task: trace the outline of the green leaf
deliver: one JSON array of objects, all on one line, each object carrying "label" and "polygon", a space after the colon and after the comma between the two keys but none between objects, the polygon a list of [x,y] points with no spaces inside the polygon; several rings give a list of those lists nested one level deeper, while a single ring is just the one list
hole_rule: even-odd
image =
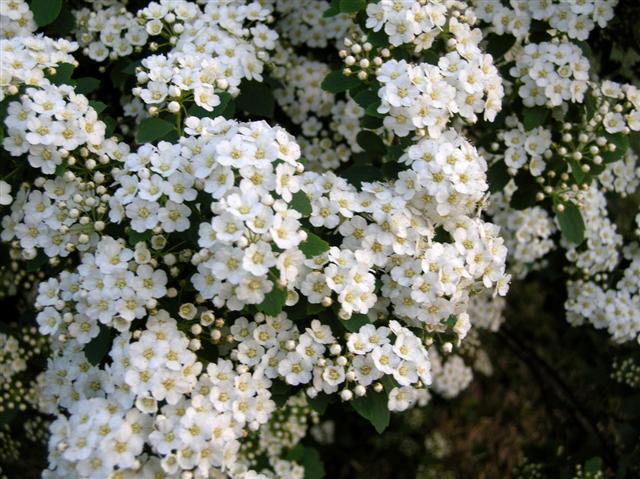
[{"label": "green leaf", "polygon": [[149,241],[152,235],[152,230],[148,230],[144,232],[138,232],[130,228],[128,232],[128,244],[133,247],[138,243],[142,241]]},{"label": "green leaf", "polygon": [[390,413],[387,404],[387,395],[383,392],[378,393],[370,390],[366,396],[354,399],[350,402],[355,411],[370,422],[380,435],[387,427],[390,421]]},{"label": "green leaf", "polygon": [[539,190],[539,186],[537,184],[528,172],[524,170],[520,170],[514,179],[518,188],[514,193],[510,201],[510,205],[514,208],[520,210],[536,205],[536,195]]},{"label": "green leaf", "polygon": [[500,191],[505,187],[511,178],[508,172],[508,169],[504,161],[498,161],[490,166],[487,173],[487,178],[489,186],[489,192],[494,193]]},{"label": "green leaf", "polygon": [[562,232],[565,238],[569,241],[576,244],[581,244],[584,240],[585,225],[580,211],[576,205],[568,202],[569,203],[563,203],[564,207],[564,211],[561,212],[556,210],[556,214]]},{"label": "green leaf", "polygon": [[622,133],[617,133],[613,134],[605,133],[604,135],[606,138],[608,143],[612,143],[616,145],[616,149],[612,152],[608,151],[604,151],[601,155],[606,163],[614,162],[620,160],[624,155],[629,146],[629,136]]},{"label": "green leaf", "polygon": [[366,0],[340,0],[340,12],[345,13],[354,13],[364,9],[366,4]]},{"label": "green leaf", "polygon": [[494,60],[496,60],[503,56],[515,43],[516,39],[513,35],[507,34],[499,35],[492,32],[487,37],[487,44],[486,48],[487,52],[491,54]]},{"label": "green leaf", "polygon": [[75,66],[71,64],[66,63],[62,63],[56,67],[56,72],[50,79],[53,84],[58,85],[67,84],[73,86],[76,82],[70,78],[74,70]]},{"label": "green leaf", "polygon": [[335,16],[339,14],[340,10],[339,6],[340,0],[331,0],[331,2],[329,8],[323,12],[323,17],[327,18]]},{"label": "green leaf", "polygon": [[586,461],[584,465],[584,472],[588,474],[595,474],[602,471],[602,467],[603,465],[602,461],[600,457],[593,457]]},{"label": "green leaf", "polygon": [[353,314],[349,320],[340,320],[340,322],[348,331],[353,332],[358,332],[361,327],[367,324],[370,324],[370,321],[367,315],[363,314]]},{"label": "green leaf", "polygon": [[90,100],[92,101],[89,101],[89,105],[96,111],[96,113],[100,114],[107,106],[105,103],[98,101],[94,100]]},{"label": "green leaf", "polygon": [[273,96],[272,89],[266,84],[252,80],[250,81],[244,81],[240,86],[241,93],[236,99],[236,106],[247,113],[272,119],[274,114],[275,101]]},{"label": "green leaf", "polygon": [[148,143],[160,139],[169,133],[174,130],[174,125],[168,121],[158,118],[148,118],[141,121],[136,136],[136,142],[141,144],[144,143]]},{"label": "green leaf", "polygon": [[353,98],[356,103],[360,106],[365,109],[370,105],[377,102],[380,105],[380,100],[377,88],[368,88],[357,93]]},{"label": "green leaf", "polygon": [[535,107],[527,108],[523,108],[523,125],[526,130],[530,130],[543,125],[547,118],[549,111],[548,109],[542,106],[537,106]]},{"label": "green leaf", "polygon": [[318,414],[322,415],[325,413],[330,401],[328,395],[323,393],[319,393],[316,397],[313,398],[307,397],[307,402]]},{"label": "green leaf", "polygon": [[360,189],[362,182],[369,182],[380,181],[384,179],[384,176],[381,170],[373,165],[369,164],[355,164],[340,172],[340,176],[348,180],[353,185]]},{"label": "green leaf", "polygon": [[386,148],[381,138],[376,134],[372,132],[367,130],[363,130],[358,133],[357,137],[357,141],[358,145],[364,149],[368,154],[375,156],[382,156],[386,153]]},{"label": "green leaf", "polygon": [[570,166],[571,172],[574,179],[577,184],[581,184],[584,183],[586,176],[585,172],[582,169],[579,163],[575,159],[569,158],[568,162]]},{"label": "green leaf", "polygon": [[88,343],[84,348],[84,352],[87,359],[93,366],[98,365],[110,350],[112,342],[111,331],[106,327],[101,325],[99,334]]},{"label": "green leaf", "polygon": [[302,191],[298,191],[292,195],[292,200],[288,205],[300,213],[304,217],[310,217],[312,210],[311,202],[307,194]]},{"label": "green leaf", "polygon": [[60,13],[62,6],[62,0],[31,0],[30,7],[33,13],[35,22],[40,28],[54,22]]},{"label": "green leaf", "polygon": [[378,108],[380,105],[380,101],[379,101],[372,103],[365,108],[365,114],[372,117],[380,118],[384,118],[384,114],[378,112]]},{"label": "green leaf", "polygon": [[75,90],[78,93],[86,95],[94,91],[99,88],[100,84],[100,80],[95,78],[89,77],[83,77],[75,80],[76,84]]},{"label": "green leaf", "polygon": [[319,453],[315,448],[305,447],[299,444],[286,454],[288,460],[296,462],[304,467],[304,479],[320,479],[324,478],[326,473]]},{"label": "green leaf", "polygon": [[330,246],[328,243],[318,236],[311,232],[307,231],[307,239],[299,245],[300,250],[304,253],[307,258],[312,258],[321,254],[329,250]]},{"label": "green leaf", "polygon": [[337,70],[329,73],[322,82],[321,86],[323,90],[332,93],[339,93],[353,88],[361,84],[356,75],[346,76],[342,73],[342,70]]},{"label": "green leaf", "polygon": [[270,316],[277,316],[282,310],[285,304],[288,294],[286,288],[278,288],[274,283],[272,290],[266,294],[264,300],[256,306],[258,310]]},{"label": "green leaf", "polygon": [[216,93],[220,99],[220,104],[211,110],[213,111],[208,111],[198,105],[194,104],[188,109],[188,116],[194,116],[200,118],[208,117],[210,118],[214,118],[218,116],[222,116],[229,105],[232,98],[228,92],[220,92]]},{"label": "green leaf", "polygon": [[288,384],[281,380],[275,379],[272,383],[270,390],[272,395],[272,398],[278,407],[283,407],[291,396],[292,394],[292,387]]}]

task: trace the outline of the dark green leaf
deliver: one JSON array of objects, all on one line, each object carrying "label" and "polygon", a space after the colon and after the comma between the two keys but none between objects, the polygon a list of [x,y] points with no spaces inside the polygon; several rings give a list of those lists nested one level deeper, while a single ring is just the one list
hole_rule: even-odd
[{"label": "dark green leaf", "polygon": [[130,246],[135,246],[138,242],[145,241],[149,241],[152,235],[152,230],[148,230],[144,232],[138,232],[130,228],[128,234],[128,242]]},{"label": "dark green leaf", "polygon": [[377,102],[378,106],[380,104],[380,100],[377,88],[368,88],[357,93],[353,98],[356,103],[360,106],[365,109],[370,105]]},{"label": "dark green leaf", "polygon": [[516,39],[513,35],[507,34],[499,35],[492,32],[487,37],[487,46],[486,48],[487,52],[491,54],[494,60],[496,60],[503,56],[515,43]]},{"label": "dark green leaf", "polygon": [[78,93],[86,95],[98,89],[100,84],[100,80],[95,78],[89,77],[83,77],[75,80],[76,84],[75,90]]},{"label": "dark green leaf", "polygon": [[287,290],[284,288],[278,288],[274,283],[272,290],[265,295],[264,301],[256,306],[258,310],[270,316],[276,316],[281,312],[285,304],[287,297]]},{"label": "dark green leaf", "polygon": [[582,184],[585,180],[586,175],[577,161],[571,158],[568,161],[570,166],[571,172],[574,179],[577,184]]},{"label": "dark green leaf", "polygon": [[520,210],[530,207],[536,204],[536,195],[539,190],[539,187],[531,176],[527,171],[522,170],[515,176],[515,181],[518,188],[514,193],[511,199],[510,203],[513,208]]},{"label": "dark green leaf", "polygon": [[353,314],[349,320],[340,320],[340,322],[348,331],[353,332],[357,332],[363,326],[370,323],[368,316],[364,314]]},{"label": "dark green leaf", "polygon": [[328,17],[332,17],[338,15],[340,12],[340,0],[331,0],[329,8],[323,12],[323,17],[328,18]]},{"label": "dark green leaf", "polygon": [[289,398],[292,394],[292,387],[288,384],[281,380],[275,379],[272,383],[270,390],[272,395],[272,398],[278,407],[283,407],[286,403]]},{"label": "dark green leaf", "polygon": [[340,0],[340,12],[345,13],[354,13],[364,9],[366,4],[366,0]]},{"label": "dark green leaf", "polygon": [[109,328],[101,325],[99,334],[94,338],[85,346],[84,351],[88,361],[94,366],[99,364],[111,348],[112,338]]},{"label": "dark green leaf", "polygon": [[98,101],[94,100],[90,100],[92,101],[89,101],[89,105],[96,111],[96,113],[100,114],[107,106],[105,103]]},{"label": "dark green leaf", "polygon": [[347,76],[343,75],[342,70],[337,70],[329,73],[324,79],[321,85],[322,89],[331,93],[339,93],[353,88],[359,85],[360,81],[355,75]]},{"label": "dark green leaf", "polygon": [[386,32],[382,29],[377,32],[367,32],[367,39],[373,46],[378,47],[385,47],[389,45],[389,38]]},{"label": "dark green leaf", "polygon": [[76,83],[71,78],[74,69],[74,65],[66,63],[62,63],[56,67],[56,72],[50,79],[53,84],[58,85],[67,84],[72,86]]},{"label": "dark green leaf", "polygon": [[304,479],[321,479],[325,477],[325,471],[319,452],[315,449],[299,444],[291,450],[287,455],[288,460],[296,462],[304,467]]},{"label": "dark green leaf", "polygon": [[137,143],[148,143],[162,138],[169,133],[174,130],[174,125],[168,121],[158,118],[149,118],[142,120],[138,128],[136,139]]},{"label": "dark green leaf", "polygon": [[272,89],[266,84],[253,80],[243,82],[240,86],[241,91],[240,95],[236,98],[236,107],[251,115],[255,115],[272,119],[274,114],[275,101],[273,96]]},{"label": "dark green leaf", "polygon": [[105,137],[109,138],[110,137],[112,136],[115,131],[115,129],[117,125],[115,119],[109,116],[106,116],[108,117],[102,119],[102,120],[106,125]]},{"label": "dark green leaf", "polygon": [[368,154],[375,156],[382,156],[385,154],[386,148],[383,142],[380,137],[376,134],[372,132],[367,130],[363,130],[358,133],[357,137],[357,141],[358,145],[364,149]]},{"label": "dark green leaf", "polygon": [[526,130],[530,130],[543,125],[545,122],[548,115],[549,111],[548,109],[542,106],[538,106],[534,107],[528,108],[523,108],[523,125]]},{"label": "dark green leaf", "polygon": [[629,136],[622,133],[616,133],[614,134],[604,133],[608,143],[612,143],[616,145],[616,149],[612,152],[608,151],[604,151],[601,155],[606,163],[609,163],[617,161],[621,159],[625,153],[629,146]]},{"label": "dark green leaf", "polygon": [[494,193],[503,190],[503,189],[509,181],[511,177],[508,172],[508,169],[504,161],[498,161],[490,166],[487,173],[487,178],[489,186],[489,192]]},{"label": "dark green leaf", "polygon": [[378,112],[378,108],[380,104],[380,100],[372,103],[365,108],[365,114],[369,116],[379,118],[383,118],[384,114]]},{"label": "dark green leaf", "polygon": [[299,245],[300,250],[304,253],[307,258],[312,258],[325,252],[329,250],[330,245],[324,240],[313,233],[307,231],[307,239]]},{"label": "dark green leaf", "polygon": [[390,423],[390,413],[387,404],[387,395],[383,392],[378,393],[370,390],[366,396],[355,399],[351,401],[351,405],[356,412],[369,421],[380,435]]},{"label": "dark green leaf", "polygon": [[323,393],[319,393],[316,397],[312,398],[308,397],[307,400],[308,403],[318,414],[323,415],[328,407],[329,401],[329,396]]},{"label": "dark green leaf", "polygon": [[348,180],[353,185],[360,189],[362,182],[369,182],[380,181],[384,179],[384,175],[380,169],[370,164],[358,164],[351,166],[340,172],[340,176]]},{"label": "dark green leaf", "polygon": [[593,457],[586,461],[584,465],[584,472],[588,474],[595,474],[602,471],[602,467],[603,465],[602,461],[600,457]]},{"label": "dark green leaf", "polygon": [[32,10],[35,22],[40,27],[53,23],[60,13],[62,6],[62,0],[31,0],[30,5],[30,9]]},{"label": "dark green leaf", "polygon": [[198,105],[194,104],[189,108],[188,113],[189,116],[194,116],[200,118],[208,117],[213,118],[223,115],[228,106],[232,98],[228,92],[221,92],[217,94],[221,101],[219,105],[215,107],[212,111],[208,111]]},{"label": "dark green leaf", "polygon": [[572,203],[564,203],[564,211],[561,212],[557,211],[556,213],[561,230],[565,238],[569,241],[576,244],[581,244],[584,240],[585,225],[580,211],[576,205]]},{"label": "dark green leaf", "polygon": [[292,195],[292,199],[288,206],[290,206],[297,211],[304,217],[308,217],[311,215],[312,209],[310,200],[306,193],[302,191],[298,191]]}]

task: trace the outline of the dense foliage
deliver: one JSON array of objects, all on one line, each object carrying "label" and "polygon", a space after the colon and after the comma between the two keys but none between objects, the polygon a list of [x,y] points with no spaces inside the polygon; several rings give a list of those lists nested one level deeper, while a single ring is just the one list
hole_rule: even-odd
[{"label": "dense foliage", "polygon": [[238,479],[403,478],[632,478],[640,476],[640,216],[638,204],[640,136],[639,41],[634,22],[640,9],[632,0],[217,0],[144,2],[135,0],[0,0],[0,274],[3,315],[0,333],[0,471],[5,477]]}]

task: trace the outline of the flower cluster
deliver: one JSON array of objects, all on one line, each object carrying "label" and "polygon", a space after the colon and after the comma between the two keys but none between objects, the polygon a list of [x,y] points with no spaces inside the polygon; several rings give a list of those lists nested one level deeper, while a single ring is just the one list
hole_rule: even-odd
[{"label": "flower cluster", "polygon": [[557,0],[509,0],[509,7],[499,0],[473,0],[472,2],[475,6],[475,12],[479,19],[492,25],[492,30],[501,35],[509,33],[520,39],[524,39],[530,31],[531,22],[535,20],[548,22],[551,28],[568,35],[569,39],[586,40],[596,24],[603,28],[613,17],[617,0],[583,0],[568,2]]},{"label": "flower cluster", "polygon": [[33,17],[33,13],[29,7],[29,4],[24,0],[2,0],[0,3],[0,34],[2,38],[14,39],[29,37],[36,29],[36,25]]},{"label": "flower cluster", "polygon": [[537,105],[558,106],[567,101],[582,103],[588,86],[590,63],[577,45],[569,41],[555,39],[550,42],[530,43],[525,46],[521,54],[517,55],[515,65],[510,70],[510,75],[519,80],[518,93],[525,106],[532,107]]}]

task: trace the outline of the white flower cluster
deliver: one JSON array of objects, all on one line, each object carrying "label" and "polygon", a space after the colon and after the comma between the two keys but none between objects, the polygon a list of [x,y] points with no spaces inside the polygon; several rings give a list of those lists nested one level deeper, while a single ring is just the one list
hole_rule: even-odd
[{"label": "white flower cluster", "polygon": [[26,0],[0,0],[0,37],[10,39],[24,37],[28,37],[35,31],[37,27],[33,18],[33,14]]},{"label": "white flower cluster", "polygon": [[505,244],[509,252],[508,262],[510,266],[509,270],[518,278],[524,278],[528,272],[542,265],[538,262],[557,245],[551,237],[557,230],[553,219],[545,209],[539,206],[516,210],[509,208],[503,196],[494,201],[491,219],[501,226],[501,232],[505,240]]},{"label": "white flower cluster", "polygon": [[497,134],[497,138],[503,142],[503,147],[499,148],[500,153],[499,156],[503,158],[510,174],[514,177],[518,171],[526,165],[532,176],[540,176],[546,169],[546,160],[552,153],[552,135],[549,129],[542,127],[538,127],[528,130],[525,129],[523,124],[514,116],[507,117],[506,124],[511,129],[500,130]]},{"label": "white flower cluster", "polygon": [[76,94],[73,88],[67,85],[56,85],[44,83],[40,88],[27,88],[24,95],[20,96],[20,101],[14,101],[9,104],[5,121],[7,128],[7,134],[2,143],[3,148],[12,156],[18,157],[26,153],[30,165],[48,175],[53,174],[70,153],[82,146],[87,148],[92,153],[99,153],[105,138],[106,124],[99,120],[96,111],[90,106],[89,101],[84,95]]},{"label": "white flower cluster", "polygon": [[501,324],[505,321],[504,312],[506,305],[506,299],[503,297],[494,297],[487,291],[470,296],[469,307],[469,314],[472,325],[494,332],[499,330]]},{"label": "white flower cluster", "polygon": [[25,351],[21,348],[18,340],[14,337],[5,333],[0,333],[0,387],[12,380],[12,377],[27,369],[27,363],[25,360]]},{"label": "white flower cluster", "polygon": [[145,86],[134,89],[134,93],[146,104],[160,109],[167,106],[170,112],[178,113],[184,100],[193,100],[198,106],[210,111],[221,102],[217,92],[228,90],[235,97],[239,92],[238,86],[243,79],[261,81],[265,63],[269,58],[268,50],[275,48],[278,35],[265,25],[270,10],[255,2],[246,5],[241,2],[208,2],[202,10],[198,5],[185,1],[162,1],[158,3],[153,2],[138,13],[138,17],[146,22],[146,30],[151,36],[168,35],[173,48],[168,54],[153,55],[144,59],[137,75],[138,84]]},{"label": "white flower cluster", "polygon": [[99,62],[128,56],[147,43],[148,34],[144,26],[139,23],[135,15],[126,9],[126,5],[117,0],[110,0],[106,2],[92,2],[91,8],[84,7],[73,12],[78,27],[76,33],[76,39],[82,48],[83,53],[93,60]]},{"label": "white flower cluster", "polygon": [[389,60],[383,63],[375,76],[382,86],[378,93],[382,101],[377,111],[386,115],[383,124],[397,135],[403,137],[418,129],[427,130],[430,136],[435,137],[439,136],[455,114],[472,123],[477,122],[477,113],[484,112],[484,119],[492,120],[500,109],[503,92],[502,83],[490,55],[482,54],[476,45],[476,50],[468,50],[468,44],[459,43],[466,48],[450,52],[439,59],[438,66],[427,63],[413,64],[403,60]]},{"label": "white flower cluster", "polygon": [[478,18],[492,25],[492,29],[498,34],[510,33],[519,39],[523,39],[529,34],[532,20],[536,20],[548,22],[551,28],[567,34],[569,38],[579,40],[586,40],[596,24],[602,28],[614,17],[614,8],[619,0],[574,0],[570,1],[556,0],[509,0],[509,6],[505,6],[501,0],[472,0]]},{"label": "white flower cluster", "polygon": [[35,36],[28,37],[0,38],[0,56],[2,60],[0,64],[0,101],[4,100],[7,95],[14,95],[18,93],[18,88],[23,85],[38,86],[49,84],[49,80],[44,76],[60,64],[64,63],[75,64],[75,60],[70,53],[77,49],[77,44],[63,39],[54,40],[47,37]]},{"label": "white flower cluster", "polygon": [[605,195],[594,182],[584,193],[580,210],[582,214],[585,226],[586,248],[579,248],[574,244],[567,244],[567,258],[584,274],[590,276],[600,273],[613,271],[618,264],[620,258],[619,249],[623,242],[623,238],[617,231],[617,226],[608,218],[607,203]]},{"label": "white flower cluster", "polygon": [[432,366],[433,382],[433,390],[442,396],[448,399],[455,397],[468,387],[473,378],[473,372],[472,368],[465,364],[463,358],[456,354],[450,355],[444,359],[436,350],[431,350],[429,354]]},{"label": "white flower cluster", "polygon": [[525,106],[529,107],[546,105],[550,107],[558,106],[567,101],[582,103],[588,86],[590,65],[588,60],[577,45],[565,39],[561,40],[555,38],[552,42],[532,43],[525,45],[522,52],[515,57],[516,64],[509,71],[511,76],[519,79],[518,92]]},{"label": "white flower cluster", "polygon": [[267,3],[274,4],[275,12],[281,15],[277,25],[278,32],[287,37],[288,41],[295,46],[305,45],[312,48],[325,48],[332,42],[339,42],[344,38],[347,31],[352,25],[351,19],[346,15],[342,14],[326,18],[323,13],[328,10],[331,4],[326,0],[303,1],[293,0],[267,0]]},{"label": "white flower cluster", "polygon": [[640,167],[638,164],[638,156],[633,149],[629,148],[625,153],[622,159],[608,164],[603,172],[597,177],[604,190],[617,193],[624,197],[632,194],[637,191],[640,184]]},{"label": "white flower cluster", "polygon": [[367,16],[366,27],[376,32],[382,30],[388,35],[390,44],[395,47],[408,43],[419,45],[424,49],[429,48],[433,41],[445,28],[448,18],[451,18],[451,13],[455,8],[454,2],[440,2],[436,1],[418,2],[411,0],[383,0],[368,4],[366,10]]},{"label": "white flower cluster", "polygon": [[[147,316],[147,308],[152,309],[156,306],[157,300],[166,294],[167,274],[162,270],[153,268],[150,264],[150,253],[141,242],[135,250],[124,247],[122,243],[108,236],[103,236],[96,246],[94,254],[86,253],[76,273],[62,272],[59,279],[53,278],[41,283],[36,303],[42,310],[37,317],[41,335],[63,335],[73,338],[80,344],[85,344],[98,335],[100,323],[122,331],[128,330],[132,321]],[[131,271],[129,262],[135,258],[135,273]]]}]

